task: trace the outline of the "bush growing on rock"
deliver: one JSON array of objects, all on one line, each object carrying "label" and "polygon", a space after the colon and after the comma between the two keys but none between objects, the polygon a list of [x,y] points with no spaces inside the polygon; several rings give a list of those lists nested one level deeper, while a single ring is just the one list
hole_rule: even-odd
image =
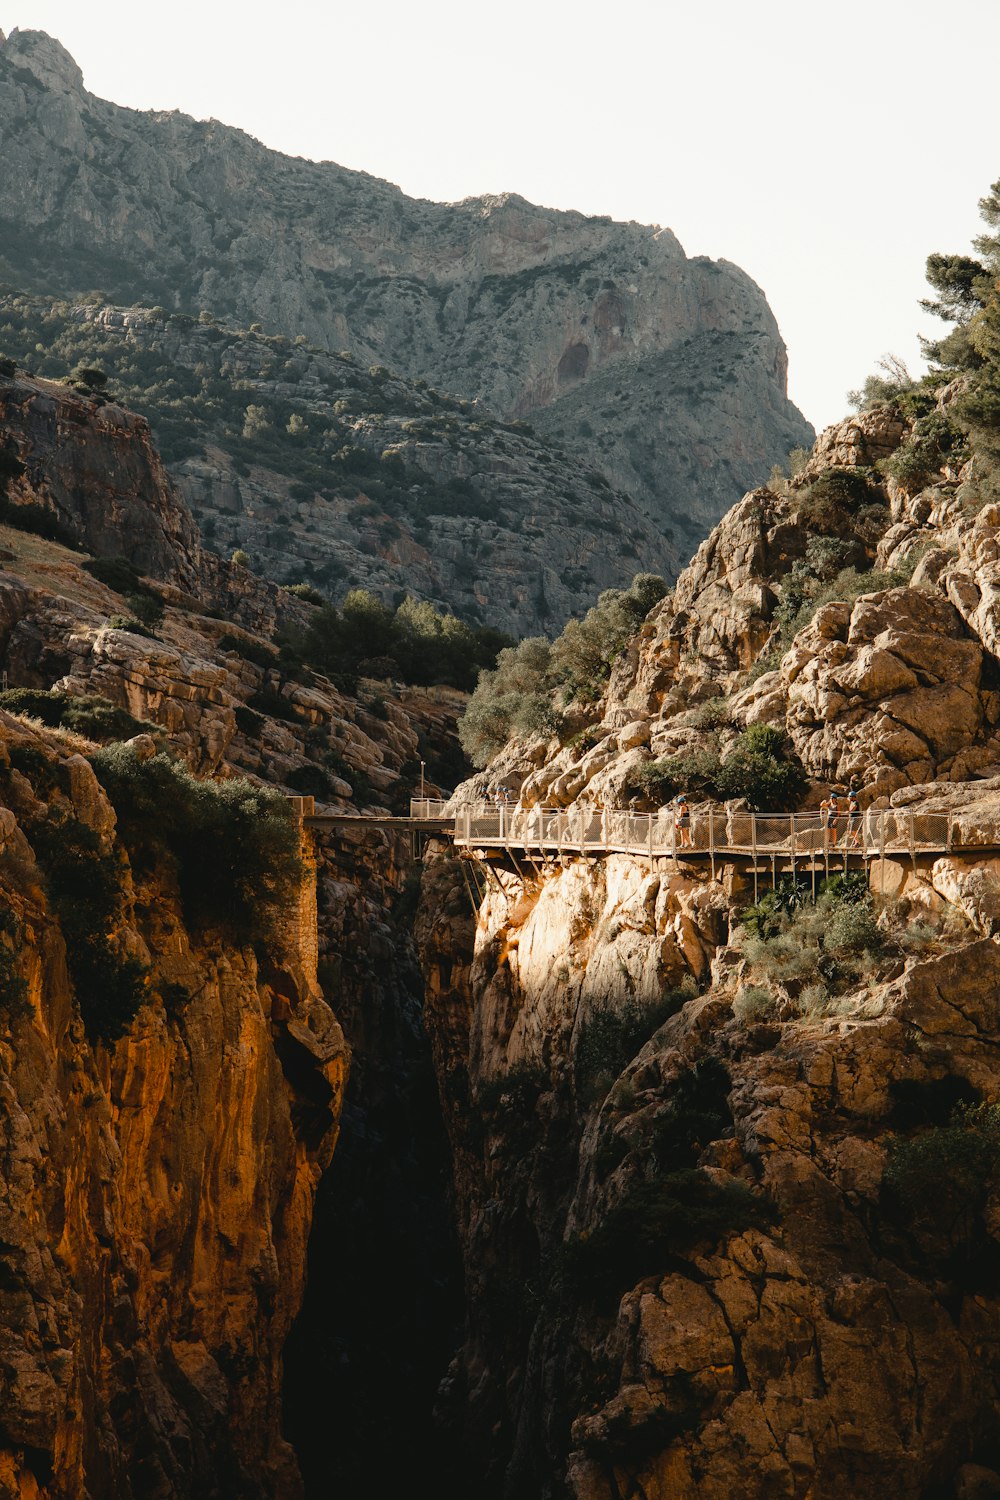
[{"label": "bush growing on rock", "polygon": [[108,617],[106,624],[107,629],[120,631],[156,640],[156,634],[140,621],[132,617],[116,613]]},{"label": "bush growing on rock", "polygon": [[1000,1276],[1000,1251],[984,1220],[987,1202],[1000,1182],[1000,1104],[959,1104],[948,1124],[932,1126],[909,1138],[894,1137],[889,1143],[883,1186],[887,1204],[911,1237],[900,1249],[904,1259],[925,1273],[950,1280],[961,1295],[980,1289],[995,1292]]},{"label": "bush growing on rock", "polygon": [[637,574],[628,590],[606,590],[582,620],[571,620],[552,644],[541,637],[528,638],[499,653],[495,670],[482,672],[458,731],[463,746],[474,766],[484,767],[515,734],[558,734],[564,716],[562,711],[571,700],[592,705],[601,695],[614,662],[650,611],[666,592],[666,584],[655,574]]},{"label": "bush growing on rock", "polygon": [[0,690],[0,708],[14,714],[36,718],[49,727],[62,727],[95,741],[123,740],[141,733],[161,734],[157,725],[136,719],[129,713],[102,696],[89,694],[70,695],[54,690],[47,691],[23,688]]},{"label": "bush growing on rock", "polygon": [[[813,904],[800,884],[787,880],[741,916],[745,934],[739,940],[746,958],[751,990],[764,989],[773,1003],[774,1013],[781,1008],[782,996],[797,1010],[806,990],[819,984],[835,995],[875,971],[887,947],[886,936],[876,921],[873,902],[863,876],[832,877]],[[756,999],[740,1001],[738,996],[733,1008],[741,1020],[753,1009]],[[815,989],[807,1004],[814,1010],[817,1002]]]},{"label": "bush growing on rock", "polygon": [[566,1246],[565,1273],[574,1291],[610,1313],[623,1294],[646,1277],[668,1274],[676,1258],[699,1245],[713,1247],[723,1236],[753,1227],[767,1228],[776,1218],[772,1203],[738,1179],[720,1183],[702,1169],[690,1168],[668,1173],[649,1181],[634,1181],[621,1201],[608,1211],[588,1237],[578,1236]]},{"label": "bush growing on rock", "polygon": [[794,808],[805,786],[805,776],[797,762],[788,758],[784,733],[771,725],[752,725],[738,737],[723,759],[717,751],[707,749],[660,759],[642,766],[633,776],[628,792],[663,804],[682,792],[694,797],[713,797],[719,800],[744,797],[752,809],[763,812]]},{"label": "bush growing on rock", "polygon": [[352,589],[339,609],[325,601],[318,607],[305,628],[286,632],[282,642],[283,656],[305,663],[337,682],[361,673],[397,676],[407,682],[422,684],[445,683],[464,690],[472,688],[481,669],[492,667],[500,649],[508,646],[511,638],[489,627],[472,627],[451,614],[438,611],[430,603],[405,597],[393,611],[368,590]]},{"label": "bush growing on rock", "polygon": [[150,869],[162,864],[176,875],[186,920],[197,928],[220,927],[241,943],[270,936],[283,906],[291,899],[300,876],[298,833],[286,798],[238,777],[221,783],[196,780],[186,769],[163,753],[142,761],[127,744],[98,751],[90,759],[115,808],[120,836],[134,862]]},{"label": "bush growing on rock", "polygon": [[43,873],[48,894],[65,939],[67,966],[88,1035],[112,1041],[123,1033],[148,996],[148,969],[123,951],[115,930],[124,918],[124,872],[120,858],[103,850],[99,836],[91,828],[71,817],[37,823],[30,831],[30,839]]},{"label": "bush growing on rock", "polygon": [[692,975],[679,985],[666,990],[658,1000],[646,1005],[634,998],[622,1003],[595,1009],[581,1027],[575,1050],[576,1086],[586,1094],[603,1097],[623,1068],[667,1019],[678,1011],[685,1002],[699,993],[697,984]]},{"label": "bush growing on rock", "polygon": [[770,989],[757,985],[745,985],[740,987],[732,1003],[733,1016],[744,1025],[774,1018],[777,1012],[776,998]]}]

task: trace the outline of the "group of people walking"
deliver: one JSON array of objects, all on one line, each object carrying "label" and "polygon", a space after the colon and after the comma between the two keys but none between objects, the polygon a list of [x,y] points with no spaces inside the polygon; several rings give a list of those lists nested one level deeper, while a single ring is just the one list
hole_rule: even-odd
[{"label": "group of people walking", "polygon": [[[820,804],[819,810],[820,826],[830,847],[837,847],[843,819],[847,818],[843,848],[861,848],[863,824],[860,796],[861,790],[856,780],[852,780],[846,794],[831,790]],[[675,798],[673,806],[677,848],[692,848],[691,811],[686,794],[682,793]]]},{"label": "group of people walking", "polygon": [[847,820],[845,838],[845,848],[860,848],[862,828],[862,817],[860,803],[860,790],[853,780],[844,799],[836,790],[831,790],[827,797],[820,803],[820,810],[823,820],[822,825],[826,831],[832,848],[837,846],[840,820],[845,813]]}]

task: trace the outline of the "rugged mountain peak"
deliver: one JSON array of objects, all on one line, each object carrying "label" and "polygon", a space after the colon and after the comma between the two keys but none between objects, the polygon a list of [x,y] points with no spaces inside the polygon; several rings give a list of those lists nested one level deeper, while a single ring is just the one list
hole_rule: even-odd
[{"label": "rugged mountain peak", "polygon": [[[0,276],[20,289],[73,298],[98,287],[115,303],[158,305],[186,315],[211,314],[239,326],[306,341],[327,354],[349,351],[363,369],[375,364],[482,406],[505,421],[530,419],[541,435],[593,466],[685,551],[794,447],[811,444],[813,431],[787,398],[784,342],[765,297],[748,275],[726,262],[687,256],[670,229],[545,208],[509,192],[445,204],[409,198],[392,184],[341,167],[282,156],[236,129],[175,114],[129,111],[83,92],[79,71],[59,46],[39,33],[16,33],[0,54],[4,106],[0,120]],[[67,119],[66,100],[77,103],[76,120]],[[123,175],[121,161],[140,164]]]},{"label": "rugged mountain peak", "polygon": [[59,41],[44,32],[15,28],[6,39],[0,34],[0,44],[6,61],[28,70],[47,88],[57,92],[84,93],[84,84],[82,71],[70,54]]}]

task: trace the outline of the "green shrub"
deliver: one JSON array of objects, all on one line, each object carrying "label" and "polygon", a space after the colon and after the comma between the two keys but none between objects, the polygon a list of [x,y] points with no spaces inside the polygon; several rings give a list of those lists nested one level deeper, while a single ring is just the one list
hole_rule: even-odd
[{"label": "green shrub", "polygon": [[549,1087],[549,1075],[541,1065],[523,1062],[480,1082],[475,1092],[475,1104],[486,1115],[517,1113],[526,1108],[533,1110],[538,1097]]},{"label": "green shrub", "polygon": [[16,503],[11,501],[0,490],[0,522],[26,533],[33,534],[76,550],[79,544],[71,530],[51,511],[43,505],[33,502]]},{"label": "green shrub", "polygon": [[732,1003],[733,1016],[742,1024],[750,1024],[774,1018],[776,1014],[776,998],[770,990],[757,985],[742,985],[738,991]]},{"label": "green shrub", "polygon": [[722,763],[718,753],[710,750],[698,751],[662,758],[638,768],[629,791],[634,787],[639,794],[661,803],[666,803],[682,791],[696,797],[715,795]]},{"label": "green shrub", "polygon": [[720,1184],[701,1169],[691,1168],[666,1174],[651,1181],[633,1182],[622,1201],[610,1210],[589,1235],[578,1235],[566,1245],[565,1275],[577,1294],[610,1310],[623,1293],[647,1277],[666,1274],[675,1267],[676,1258],[699,1246],[712,1248],[723,1236],[753,1227],[765,1228],[774,1222],[775,1212],[770,1202],[736,1179]]},{"label": "green shrub", "polygon": [[68,775],[63,765],[46,754],[38,745],[9,745],[8,754],[10,767],[24,776],[30,783],[36,795],[42,800],[47,800],[56,789],[66,789],[68,785]]},{"label": "green shrub", "polygon": [[784,733],[769,725],[754,725],[740,735],[723,760],[715,751],[706,749],[656,760],[640,767],[633,777],[627,792],[664,804],[683,791],[690,797],[744,798],[755,811],[783,810],[795,806],[805,784],[804,773],[797,763],[787,758]]},{"label": "green shrub", "polygon": [[282,585],[283,591],[307,603],[317,606],[325,606],[329,602],[321,592],[311,585],[304,583],[299,583],[288,585]]},{"label": "green shrub", "polygon": [[151,866],[166,865],[176,876],[186,919],[195,928],[219,927],[241,942],[270,938],[282,909],[292,898],[300,877],[298,834],[287,799],[238,777],[221,783],[200,781],[163,753],[142,761],[129,746],[118,745],[96,752],[90,759],[116,810],[119,834],[135,864]]},{"label": "green shrub", "polygon": [[718,697],[704,701],[688,711],[687,720],[693,727],[709,730],[713,730],[729,725],[731,721],[731,711],[728,699]]},{"label": "green shrub", "polygon": [[278,659],[278,653],[274,648],[259,640],[246,634],[229,632],[220,636],[218,643],[220,650],[238,655],[241,658],[265,669],[275,666]]},{"label": "green shrub", "polygon": [[823,937],[823,948],[838,959],[868,952],[877,955],[882,951],[883,940],[870,903],[844,903],[832,912]]},{"label": "green shrub", "polygon": [[134,618],[118,614],[113,614],[107,619],[106,628],[129,633],[151,639],[156,639],[155,633],[140,621]]},{"label": "green shrub", "polygon": [[891,1121],[896,1130],[910,1130],[923,1126],[946,1126],[951,1124],[958,1108],[970,1108],[982,1102],[981,1092],[963,1076],[949,1073],[938,1079],[896,1079],[890,1081],[889,1092],[893,1102]]},{"label": "green shrub", "polygon": [[0,936],[9,936],[14,946],[10,949],[0,940],[0,1012],[11,1019],[30,1012],[27,983],[20,971],[18,960],[22,942],[22,927],[12,911],[0,911]]},{"label": "green shrub", "polygon": [[515,647],[498,650],[495,669],[483,669],[459,727],[460,742],[474,766],[485,766],[515,734],[560,734],[564,718],[561,705],[573,700],[592,704],[602,693],[614,662],[655,604],[665,596],[666,586],[657,575],[638,574],[627,590],[606,590],[582,620],[571,620],[552,644],[541,637],[525,638]]},{"label": "green shrub", "polygon": [[789,883],[745,912],[743,918],[746,934],[740,941],[748,963],[750,979],[772,992],[785,988],[795,995],[805,986],[821,983],[834,992],[872,973],[886,949],[885,936],[875,920],[872,899],[866,885],[862,895],[858,881],[850,876],[829,881],[814,904],[803,899],[801,891]]},{"label": "green shrub", "polygon": [[84,570],[114,592],[123,595],[139,592],[141,588],[141,576],[138,569],[132,563],[122,556],[105,558],[101,557],[88,558],[80,565]]},{"label": "green shrub", "polygon": [[234,711],[234,715],[238,729],[249,738],[258,739],[266,721],[263,715],[245,705],[238,705]]},{"label": "green shrub", "polygon": [[903,395],[913,389],[915,382],[904,361],[897,356],[889,354],[876,361],[878,373],[869,374],[861,388],[847,392],[849,402],[858,410],[865,410],[885,404],[898,404]]},{"label": "green shrub", "polygon": [[312,763],[305,763],[296,767],[285,776],[285,784],[298,794],[304,796],[311,796],[320,800],[327,800],[330,796],[329,777],[321,767]]},{"label": "green shrub", "polygon": [[744,909],[739,919],[744,928],[753,936],[766,941],[779,933],[784,919],[790,916],[802,906],[808,898],[810,889],[807,879],[801,876],[793,877],[787,873],[780,877],[778,883],[754,905]]},{"label": "green shrub", "polygon": [[189,1004],[192,998],[191,993],[186,986],[179,982],[170,981],[166,982],[161,981],[157,986],[159,995],[168,1014],[176,1014]]},{"label": "green shrub", "polygon": [[787,809],[796,805],[807,781],[799,764],[786,758],[786,741],[784,732],[770,725],[758,724],[749,727],[739,738],[720,768],[717,784],[717,794],[723,799],[744,797],[754,811],[773,811]]},{"label": "green shrub", "polygon": [[124,1032],[147,997],[148,971],[138,960],[123,953],[113,930],[124,918],[123,868],[119,857],[104,852],[97,832],[70,817],[33,826],[30,839],[44,876],[50,902],[58,918],[66,946],[67,966],[88,1036],[113,1040]]},{"label": "green shrub", "polygon": [[90,694],[70,695],[54,690],[49,691],[21,688],[0,691],[0,708],[12,713],[37,718],[50,727],[63,727],[96,741],[127,739],[141,733],[161,734],[159,727],[137,719],[105,698]]},{"label": "green shrub", "polygon": [[924,1270],[952,1281],[961,1296],[984,1287],[995,1294],[1000,1271],[997,1246],[984,1222],[984,1210],[1000,1179],[1000,1104],[959,1105],[948,1124],[932,1126],[909,1138],[890,1138],[883,1184],[888,1205],[915,1239],[906,1249],[908,1257],[919,1254]]},{"label": "green shrub", "polygon": [[248,698],[247,706],[258,714],[280,719],[292,723],[300,723],[299,717],[294,706],[290,700],[273,688],[262,688]]},{"label": "green shrub", "polygon": [[165,612],[163,599],[148,590],[138,592],[130,592],[124,596],[126,605],[131,612],[131,616],[147,627],[155,627],[161,623]]},{"label": "green shrub", "polygon": [[699,992],[693,976],[689,981],[665,991],[658,1001],[644,1004],[633,998],[616,1006],[596,1009],[581,1027],[575,1050],[575,1064],[578,1088],[600,1080],[604,1082],[604,1094],[625,1066],[668,1018],[679,1010],[686,1001]]}]

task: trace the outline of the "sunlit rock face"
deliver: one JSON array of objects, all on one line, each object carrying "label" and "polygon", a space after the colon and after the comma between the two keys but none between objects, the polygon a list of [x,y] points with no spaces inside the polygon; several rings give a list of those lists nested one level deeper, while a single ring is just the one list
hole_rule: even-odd
[{"label": "sunlit rock face", "polygon": [[[486,1459],[488,1491],[595,1500],[635,1482],[648,1494],[691,1497],[916,1493],[942,1476],[951,1496],[988,1467],[982,1441],[1000,1402],[987,1351],[1000,1323],[1000,1300],[990,1271],[953,1299],[948,1226],[922,1219],[914,1239],[884,1177],[894,1140],[948,1119],[955,1100],[995,1096],[1000,959],[992,940],[999,916],[990,873],[967,854],[911,867],[887,862],[882,884],[914,918],[950,932],[932,953],[846,995],[833,1015],[746,1022],[731,1007],[746,973],[733,914],[749,899],[744,876],[730,868],[716,884],[702,867],[671,869],[615,856],[591,863],[571,857],[537,872],[494,865],[473,944],[468,893],[457,864],[432,865],[418,929],[429,993],[426,1013],[452,1142],[467,1295],[465,1339],[446,1382],[442,1413],[473,1465]],[[664,1230],[663,1248],[637,1277],[629,1245],[645,1233],[636,1205],[648,1194],[691,1191],[692,1172],[713,1228]],[[967,816],[997,817],[997,794],[955,788],[949,800]],[[995,1225],[988,1207],[982,1254],[996,1257]]]},{"label": "sunlit rock face", "polygon": [[675,529],[681,551],[793,447],[811,441],[812,431],[787,398],[785,348],[762,291],[731,262],[687,257],[671,230],[539,208],[509,193],[445,206],[408,198],[392,185],[344,168],[283,157],[235,129],[178,115],[129,112],[89,95],[65,49],[42,33],[14,31],[0,52],[0,209],[8,266],[21,284],[47,293],[83,294],[98,283],[112,299],[222,315],[377,363],[481,403],[504,417],[525,417],[598,466],[661,526]]},{"label": "sunlit rock face", "polygon": [[[447,1383],[448,1411],[473,1452],[489,1452],[496,1492],[595,1500],[617,1493],[699,1500],[779,1495],[814,1500],[883,1493],[964,1497],[1000,1492],[994,1433],[1000,1401],[989,1350],[1000,1326],[1000,1254],[993,1168],[1000,990],[998,659],[994,626],[999,512],[978,500],[974,463],[950,463],[905,485],[885,466],[911,432],[901,409],[884,406],[827,431],[796,477],[750,493],[729,512],[615,662],[599,697],[561,704],[572,733],[511,742],[456,800],[504,782],[529,807],[657,806],[638,774],[656,758],[731,754],[748,726],[769,725],[804,774],[803,807],[852,777],[901,830],[933,817],[940,841],[868,863],[875,932],[858,939],[857,965],[834,980],[830,896],[766,930],[746,910],[789,870],[730,862],[490,849],[469,872],[444,860],[431,870],[419,936],[434,1006],[429,1015],[454,1151],[469,1304],[464,1343]],[[957,1159],[981,1150],[978,1166],[964,1178]]]},{"label": "sunlit rock face", "polygon": [[[10,1496],[255,1494],[292,1495],[299,1489],[294,1454],[280,1434],[282,1349],[301,1297],[313,1197],[336,1140],[348,1054],[339,1026],[316,986],[315,900],[291,911],[267,965],[221,936],[193,932],[164,873],[133,870],[116,839],[116,817],[86,758],[3,713],[0,882],[7,936],[0,1072],[6,1161],[2,1195],[4,1364],[0,1490]],[[149,995],[123,1037],[102,1041],[83,1026],[67,968],[64,934],[35,852],[55,828],[92,830],[99,849],[119,861],[120,900],[111,939],[145,968]]]}]

